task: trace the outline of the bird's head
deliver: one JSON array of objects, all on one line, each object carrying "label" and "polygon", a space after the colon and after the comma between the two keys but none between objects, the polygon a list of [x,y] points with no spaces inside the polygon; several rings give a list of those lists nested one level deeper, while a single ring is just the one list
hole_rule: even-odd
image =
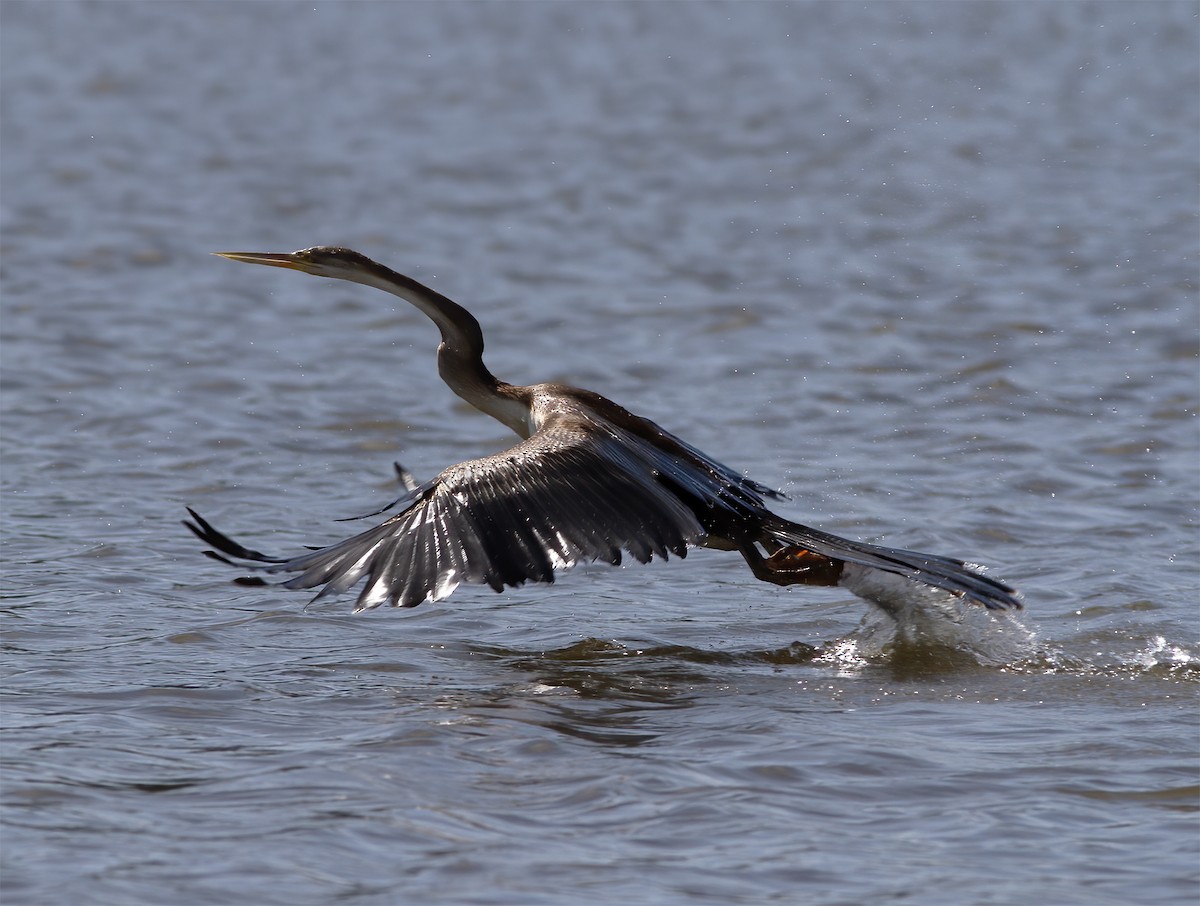
[{"label": "bird's head", "polygon": [[214,253],[232,260],[296,270],[312,275],[346,280],[373,285],[372,277],[385,268],[358,252],[347,248],[319,246],[288,253],[219,252]]},{"label": "bird's head", "polygon": [[438,327],[443,337],[439,353],[451,358],[456,356],[470,364],[465,367],[496,381],[482,366],[483,337],[479,324],[469,312],[451,300],[411,278],[393,271],[357,252],[348,248],[319,246],[288,253],[216,252],[219,256],[237,261],[290,269],[317,276],[344,280],[373,287],[403,298],[427,315]]}]

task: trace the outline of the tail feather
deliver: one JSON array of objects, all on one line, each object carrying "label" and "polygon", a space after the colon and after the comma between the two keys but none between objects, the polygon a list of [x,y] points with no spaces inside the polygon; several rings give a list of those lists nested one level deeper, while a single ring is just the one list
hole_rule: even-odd
[{"label": "tail feather", "polygon": [[796,546],[830,558],[902,576],[967,597],[992,610],[1010,610],[1023,608],[1015,589],[975,570],[962,561],[947,557],[885,547],[848,539],[780,518],[767,523],[766,528],[769,535],[783,544]]}]

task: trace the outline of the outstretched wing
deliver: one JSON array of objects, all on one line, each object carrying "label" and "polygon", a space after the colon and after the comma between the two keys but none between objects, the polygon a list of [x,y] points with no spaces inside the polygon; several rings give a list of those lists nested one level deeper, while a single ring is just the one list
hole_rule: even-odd
[{"label": "outstretched wing", "polygon": [[706,535],[694,512],[648,471],[645,461],[610,432],[581,421],[565,419],[503,453],[457,464],[413,491],[403,510],[374,528],[336,544],[292,558],[273,558],[239,545],[192,512],[196,523],[184,523],[199,537],[222,553],[216,557],[230,562],[255,561],[264,571],[299,573],[282,584],[290,588],[324,587],[317,598],[342,592],[365,580],[355,611],[391,604],[404,607],[447,597],[460,583],[488,585],[496,591],[530,582],[553,582],[556,571],[586,560],[620,564],[623,549],[642,562],[671,553],[684,557],[688,546],[701,543]]}]

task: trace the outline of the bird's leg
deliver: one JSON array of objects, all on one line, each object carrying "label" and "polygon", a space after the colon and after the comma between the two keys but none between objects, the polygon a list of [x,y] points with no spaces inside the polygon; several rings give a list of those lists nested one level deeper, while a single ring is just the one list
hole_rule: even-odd
[{"label": "bird's leg", "polygon": [[764,557],[756,544],[743,545],[739,549],[755,577],[761,580],[782,586],[801,584],[821,586],[836,586],[842,574],[843,561],[830,558],[796,546],[786,546],[771,541],[769,556]]}]

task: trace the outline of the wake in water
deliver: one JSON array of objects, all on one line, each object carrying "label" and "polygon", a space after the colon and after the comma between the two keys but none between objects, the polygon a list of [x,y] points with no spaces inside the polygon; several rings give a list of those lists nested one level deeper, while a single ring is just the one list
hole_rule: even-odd
[{"label": "wake in water", "polygon": [[915,654],[925,650],[932,656],[946,654],[950,662],[962,663],[966,658],[983,666],[1003,666],[1026,660],[1038,654],[1036,635],[1019,621],[1011,611],[989,611],[973,605],[961,597],[930,586],[918,586],[875,571],[863,570],[857,575],[847,574],[846,585],[853,583],[858,587],[851,589],[876,605],[869,610],[857,630],[849,637],[827,647],[828,657],[838,661],[839,656],[872,659],[892,656],[898,648]]},{"label": "wake in water", "polygon": [[1200,652],[1183,644],[1173,643],[1161,634],[1140,632],[1134,627],[1119,636],[1120,643],[1134,647],[1126,651],[1110,650],[1115,637],[1106,629],[1086,645],[1095,654],[1085,657],[1069,654],[1058,644],[1042,639],[1011,612],[987,612],[939,589],[927,588],[914,595],[911,585],[897,587],[903,594],[890,597],[885,589],[874,589],[877,606],[870,609],[853,633],[821,647],[811,660],[852,672],[872,664],[886,664],[930,670],[952,670],[983,666],[1024,673],[1117,676],[1155,675],[1200,683]]}]

